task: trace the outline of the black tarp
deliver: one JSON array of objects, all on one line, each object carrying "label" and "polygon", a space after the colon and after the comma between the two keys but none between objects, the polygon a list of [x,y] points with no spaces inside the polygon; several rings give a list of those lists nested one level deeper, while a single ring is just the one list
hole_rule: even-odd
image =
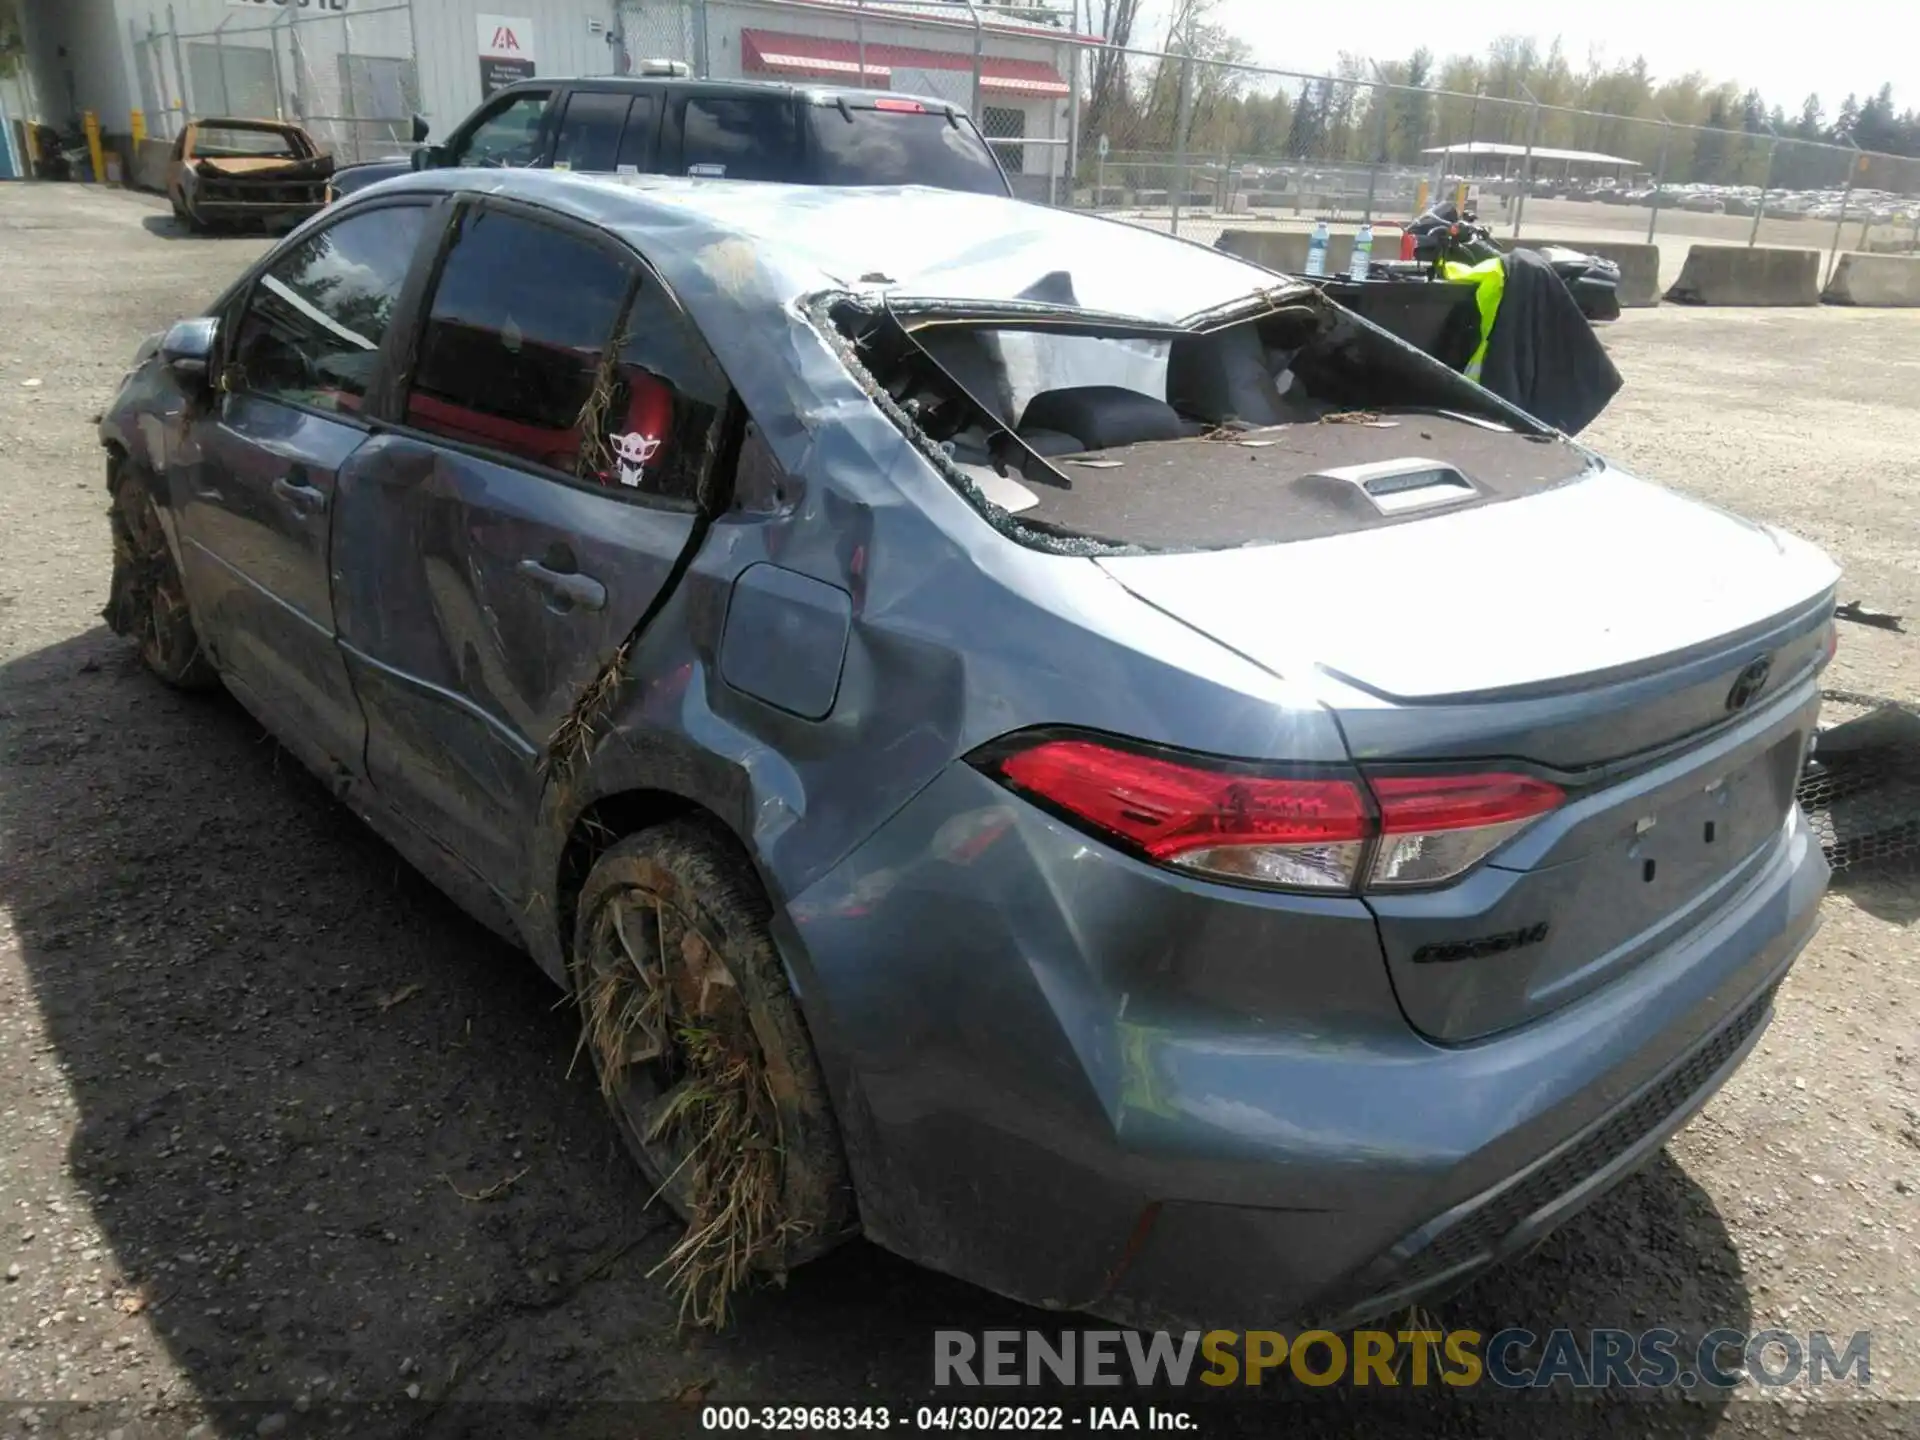
[{"label": "black tarp", "polygon": [[1621,377],[1568,288],[1538,252],[1517,248],[1506,255],[1504,292],[1487,347],[1480,379],[1483,386],[1543,421],[1570,434],[1578,433],[1601,412],[1623,385]]}]

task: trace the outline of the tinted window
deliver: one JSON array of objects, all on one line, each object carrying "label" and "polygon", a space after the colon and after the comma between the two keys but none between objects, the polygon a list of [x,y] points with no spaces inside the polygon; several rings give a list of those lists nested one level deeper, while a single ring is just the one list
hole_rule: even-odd
[{"label": "tinted window", "polygon": [[797,135],[792,102],[784,97],[696,96],[687,98],[682,117],[684,173],[747,180],[797,181]]},{"label": "tinted window", "polygon": [[549,97],[545,92],[517,94],[499,110],[485,117],[456,149],[451,159],[456,165],[479,166],[531,166],[542,159],[542,123]]},{"label": "tinted window", "polygon": [[559,129],[554,161],[555,167],[592,172],[612,172],[616,167],[631,100],[628,95],[607,93],[575,93],[570,99]]},{"label": "tinted window", "polygon": [[813,183],[829,185],[890,185],[917,184],[952,190],[1004,195],[1008,188],[986,145],[967,120],[955,123],[942,113],[852,109],[843,114],[837,107],[816,106],[809,109],[811,140],[806,177]]},{"label": "tinted window", "polygon": [[645,172],[653,168],[653,149],[658,107],[655,95],[641,95],[634,98],[628,116],[626,129],[615,169],[625,170],[629,167],[635,172]]},{"label": "tinted window", "polygon": [[631,272],[608,251],[576,236],[506,213],[485,211],[469,215],[445,262],[431,305],[406,418],[416,427],[571,473],[579,467],[583,423],[590,435],[603,431],[596,419],[612,405],[597,383],[604,355],[631,283]]},{"label": "tinted window", "polygon": [[356,410],[368,387],[402,282],[430,213],[422,206],[388,206],[350,216],[309,238],[266,270],[255,283],[231,355],[246,388],[328,410]]}]

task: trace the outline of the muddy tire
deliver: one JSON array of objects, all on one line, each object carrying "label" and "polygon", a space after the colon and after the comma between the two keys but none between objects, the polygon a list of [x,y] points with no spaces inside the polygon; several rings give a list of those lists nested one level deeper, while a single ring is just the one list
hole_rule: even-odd
[{"label": "muddy tire", "polygon": [[109,461],[108,483],[112,499],[110,511],[114,559],[110,596],[102,615],[116,633],[134,640],[144,665],[169,686],[194,692],[218,687],[219,677],[204,652],[190,615],[182,582],[151,494],[145,473],[121,456]]},{"label": "muddy tire", "polygon": [[596,862],[579,897],[573,942],[574,983],[582,1015],[581,1048],[590,1055],[612,1115],[650,1187],[687,1225],[686,1234],[660,1266],[688,1320],[716,1328],[725,1323],[729,1297],[755,1274],[777,1276],[845,1239],[855,1227],[853,1194],[827,1087],[768,930],[769,905],[746,856],[715,822],[691,817],[619,841]]}]

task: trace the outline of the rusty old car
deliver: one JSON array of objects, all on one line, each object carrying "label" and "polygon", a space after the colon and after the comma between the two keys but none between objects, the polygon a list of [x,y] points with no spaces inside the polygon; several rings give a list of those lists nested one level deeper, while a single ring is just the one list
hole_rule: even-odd
[{"label": "rusty old car", "polygon": [[301,126],[275,120],[221,117],[190,120],[175,142],[166,173],[166,190],[175,219],[192,231],[257,225],[269,229],[297,223],[327,205],[334,162]]}]

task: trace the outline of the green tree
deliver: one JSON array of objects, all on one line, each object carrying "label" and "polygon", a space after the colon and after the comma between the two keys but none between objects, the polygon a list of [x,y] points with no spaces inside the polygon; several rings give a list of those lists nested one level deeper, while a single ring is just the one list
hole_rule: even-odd
[{"label": "green tree", "polygon": [[1422,46],[1412,54],[1405,64],[1403,82],[1407,88],[1394,95],[1396,111],[1390,122],[1389,158],[1401,164],[1419,164],[1423,150],[1429,145],[1433,116],[1432,96],[1429,92],[1434,70],[1434,58],[1430,50]]},{"label": "green tree", "polygon": [[1728,151],[1727,134],[1731,127],[1731,109],[1723,95],[1715,94],[1705,119],[1705,128],[1697,134],[1693,156],[1691,180],[1707,184],[1722,183],[1726,172]]},{"label": "green tree", "polygon": [[1891,152],[1899,150],[1903,138],[1894,108],[1891,84],[1883,85],[1874,97],[1861,106],[1851,137],[1854,143],[1864,150]]},{"label": "green tree", "polygon": [[1293,107],[1286,145],[1286,153],[1295,159],[1318,158],[1324,155],[1327,136],[1326,113],[1326,92],[1332,81],[1310,81],[1304,86],[1298,103]]},{"label": "green tree", "polygon": [[1850,93],[1843,102],[1828,135],[1829,140],[1843,145],[1852,139],[1859,120],[1861,109],[1856,95]]},{"label": "green tree", "polygon": [[1796,138],[1807,141],[1817,141],[1825,138],[1824,119],[1820,99],[1817,94],[1809,94],[1803,102],[1800,117],[1793,127],[1793,132]]}]

